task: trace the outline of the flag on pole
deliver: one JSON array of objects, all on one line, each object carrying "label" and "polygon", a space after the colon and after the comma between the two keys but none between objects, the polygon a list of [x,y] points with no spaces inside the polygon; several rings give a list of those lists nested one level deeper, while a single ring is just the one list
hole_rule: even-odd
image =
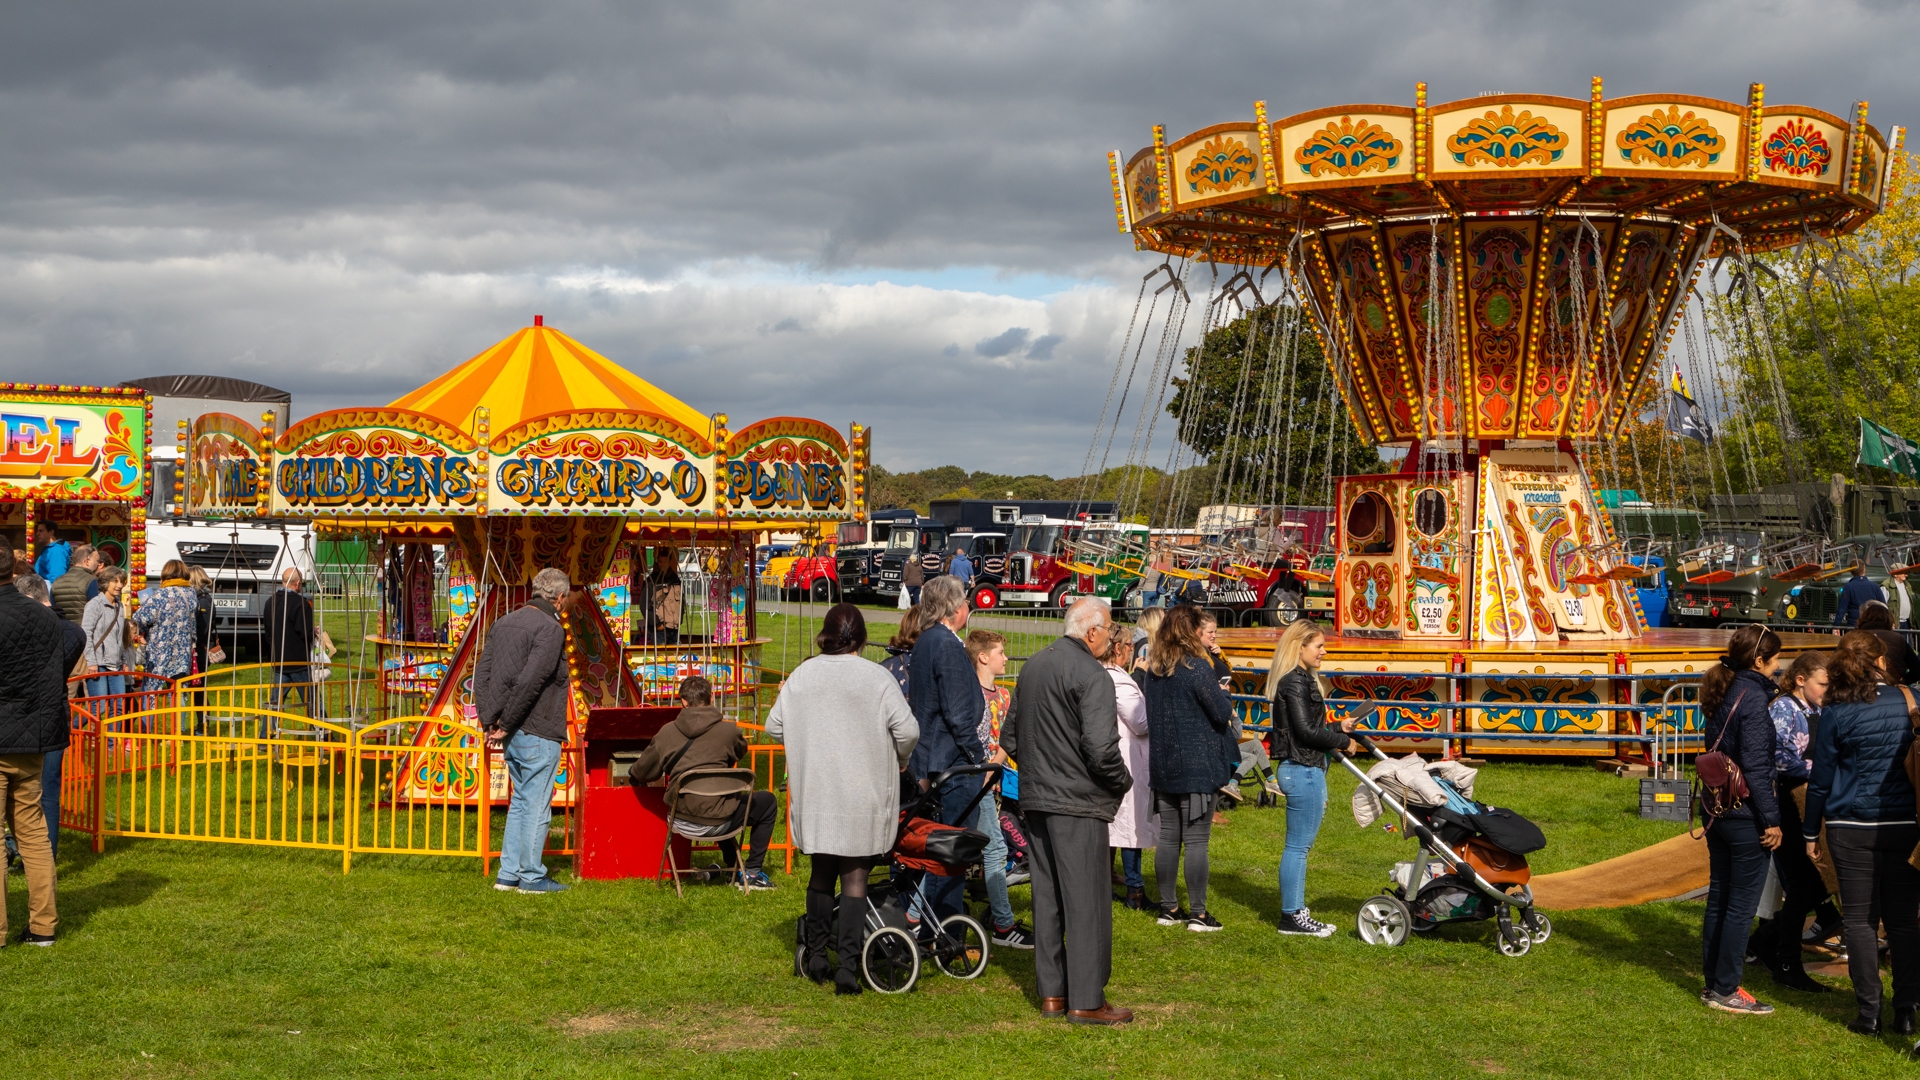
[{"label": "flag on pole", "polygon": [[1674,369],[1670,390],[1692,401],[1690,391],[1680,367],[1676,365]]},{"label": "flag on pole", "polygon": [[1713,431],[1700,408],[1684,391],[1684,382],[1676,368],[1674,383],[1675,387],[1670,393],[1670,404],[1666,425],[1669,432],[1679,437],[1692,439],[1704,445],[1710,445],[1713,438]]},{"label": "flag on pole", "polygon": [[1862,417],[1857,463],[1899,473],[1911,478],[1920,479],[1920,447],[1903,437]]}]

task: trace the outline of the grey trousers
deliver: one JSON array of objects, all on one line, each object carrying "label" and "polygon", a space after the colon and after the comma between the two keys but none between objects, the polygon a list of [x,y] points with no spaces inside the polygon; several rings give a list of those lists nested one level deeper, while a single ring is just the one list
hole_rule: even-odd
[{"label": "grey trousers", "polygon": [[1069,1010],[1096,1010],[1106,1003],[1105,988],[1112,971],[1112,899],[1107,821],[1029,810],[1024,815],[1028,824],[1037,992],[1040,997],[1065,997]]}]

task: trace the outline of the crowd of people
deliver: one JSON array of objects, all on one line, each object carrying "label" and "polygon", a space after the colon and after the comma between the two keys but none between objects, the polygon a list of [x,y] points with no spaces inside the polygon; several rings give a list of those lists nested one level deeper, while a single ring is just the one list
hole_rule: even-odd
[{"label": "crowd of people", "polygon": [[[1741,986],[1747,958],[1763,962],[1780,988],[1817,995],[1831,989],[1806,974],[1802,943],[1827,941],[1837,929],[1844,943],[1858,1015],[1847,1026],[1862,1035],[1915,1035],[1920,991],[1920,815],[1916,811],[1914,728],[1920,724],[1904,638],[1893,630],[1884,602],[1866,598],[1858,614],[1859,628],[1843,634],[1832,651],[1802,653],[1782,669],[1780,636],[1758,624],[1733,631],[1725,655],[1701,682],[1704,753],[1700,767],[1710,879],[1702,935],[1705,1005],[1725,1012],[1762,1016],[1775,1011]],[[1892,1018],[1886,1020],[1880,971],[1882,930],[1892,970]],[[1759,912],[1770,869],[1781,886],[1778,912]]]}]

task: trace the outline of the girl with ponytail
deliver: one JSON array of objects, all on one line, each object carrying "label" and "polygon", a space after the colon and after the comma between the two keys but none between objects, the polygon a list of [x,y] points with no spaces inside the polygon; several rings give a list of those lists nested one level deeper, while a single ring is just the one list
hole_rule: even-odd
[{"label": "girl with ponytail", "polygon": [[1706,833],[1711,876],[1703,927],[1703,970],[1706,976],[1704,1003],[1715,1009],[1736,1014],[1768,1015],[1773,1007],[1756,1000],[1740,986],[1751,925],[1766,881],[1770,851],[1783,842],[1775,788],[1774,730],[1768,709],[1779,690],[1773,679],[1782,642],[1777,634],[1759,624],[1742,626],[1730,636],[1726,652],[1702,680],[1700,703],[1705,746],[1725,754],[1739,767],[1749,792],[1746,800],[1707,820]]}]

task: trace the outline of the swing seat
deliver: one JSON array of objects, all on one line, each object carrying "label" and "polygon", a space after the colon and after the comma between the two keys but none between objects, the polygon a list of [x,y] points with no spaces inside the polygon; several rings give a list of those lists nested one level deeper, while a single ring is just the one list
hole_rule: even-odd
[{"label": "swing seat", "polygon": [[1736,575],[1730,570],[1717,570],[1704,574],[1686,578],[1686,584],[1710,585],[1722,583],[1732,580]]},{"label": "swing seat", "polygon": [[[1457,576],[1446,572],[1438,568],[1423,566],[1415,566],[1412,570],[1412,576],[1415,580],[1452,586],[1456,586],[1458,582]],[[1576,578],[1571,580],[1580,580]]]},{"label": "swing seat", "polygon": [[1626,565],[1613,568],[1604,575],[1607,579],[1623,581],[1656,576],[1660,572],[1658,568]]},{"label": "swing seat", "polygon": [[1773,575],[1774,580],[1781,582],[1796,582],[1806,580],[1817,576],[1827,568],[1815,563],[1803,563]]}]

